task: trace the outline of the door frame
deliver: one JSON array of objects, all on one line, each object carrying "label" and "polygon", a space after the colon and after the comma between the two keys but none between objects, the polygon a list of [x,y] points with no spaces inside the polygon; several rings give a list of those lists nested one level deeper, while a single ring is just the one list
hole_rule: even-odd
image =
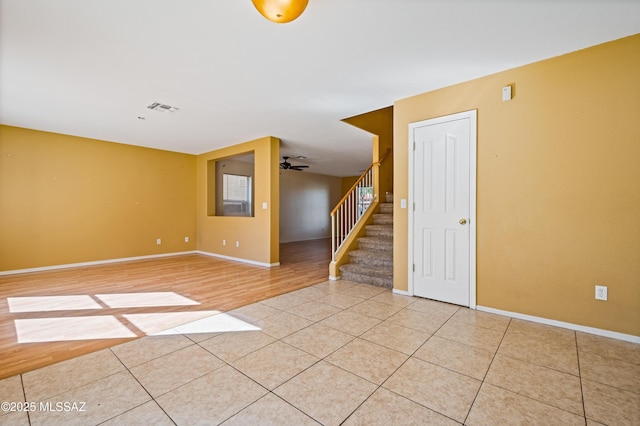
[{"label": "door frame", "polygon": [[409,154],[408,175],[408,247],[408,292],[410,296],[414,295],[414,213],[415,203],[414,170],[415,153],[414,146],[414,134],[416,128],[443,123],[466,118],[470,118],[469,171],[469,208],[469,254],[469,308],[476,309],[476,303],[476,206],[477,172],[477,109],[415,122],[409,124],[408,150]]}]

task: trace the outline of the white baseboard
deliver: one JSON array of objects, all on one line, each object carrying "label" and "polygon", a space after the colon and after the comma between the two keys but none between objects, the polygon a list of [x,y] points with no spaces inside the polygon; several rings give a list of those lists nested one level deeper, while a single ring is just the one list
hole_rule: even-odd
[{"label": "white baseboard", "polygon": [[339,276],[334,276],[330,275],[329,278],[330,281],[337,281],[341,279],[341,277]]},{"label": "white baseboard", "polygon": [[199,254],[218,258],[233,261],[249,264],[257,266],[268,267],[275,267],[280,265],[280,262],[272,263],[267,263],[255,261],[247,259],[233,257],[214,253],[197,250],[195,253]]},{"label": "white baseboard", "polygon": [[392,288],[392,292],[395,294],[407,296],[411,296],[411,294],[407,291],[402,290],[398,290],[394,288],[393,290]]},{"label": "white baseboard", "polygon": [[529,321],[568,329],[601,336],[634,343],[640,344],[640,336],[636,336],[592,327],[583,326],[575,324],[539,317],[507,311],[481,306],[476,306],[476,309],[480,311],[496,314]]},{"label": "white baseboard", "polygon": [[48,266],[5,271],[0,271],[0,276],[26,273],[47,271],[79,267],[100,265],[114,263],[141,260],[174,256],[197,253],[197,251],[187,251],[183,252],[178,252],[150,255],[121,258],[110,259],[95,261],[84,262],[68,264],[56,265]]}]

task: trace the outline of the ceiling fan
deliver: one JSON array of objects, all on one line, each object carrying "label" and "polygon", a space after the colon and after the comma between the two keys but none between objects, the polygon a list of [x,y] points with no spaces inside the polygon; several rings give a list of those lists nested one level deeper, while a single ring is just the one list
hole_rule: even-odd
[{"label": "ceiling fan", "polygon": [[305,168],[307,168],[310,166],[306,165],[293,165],[287,161],[290,157],[286,156],[282,157],[284,161],[280,164],[280,169],[291,170],[301,171]]}]

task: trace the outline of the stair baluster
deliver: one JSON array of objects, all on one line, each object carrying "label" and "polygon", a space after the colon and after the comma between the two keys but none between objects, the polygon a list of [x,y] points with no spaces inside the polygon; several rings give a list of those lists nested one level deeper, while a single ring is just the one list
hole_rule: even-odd
[{"label": "stair baluster", "polygon": [[[360,223],[364,218],[368,222],[371,216],[369,210],[379,204],[378,194],[380,189],[379,180],[379,167],[390,151],[390,150],[377,162],[372,163],[345,195],[331,213],[331,239],[332,261],[330,267],[330,279],[337,279],[338,270],[350,276],[352,280],[388,287],[392,286],[392,203],[381,203],[381,215],[373,215],[374,225],[366,226],[367,234],[378,235],[369,237],[370,243],[378,246],[374,249],[381,253],[381,259],[369,260],[372,256],[371,251],[363,250],[355,251],[351,249],[356,242],[356,234],[360,235],[365,228],[365,223]],[[384,279],[367,279],[366,274],[360,274],[365,269],[369,269],[368,274],[378,275]],[[367,244],[367,238],[359,238],[357,242],[362,246]],[[351,259],[353,265],[344,265],[347,254]],[[385,219],[381,219],[382,216],[389,216]],[[382,237],[385,241],[379,242]]]}]

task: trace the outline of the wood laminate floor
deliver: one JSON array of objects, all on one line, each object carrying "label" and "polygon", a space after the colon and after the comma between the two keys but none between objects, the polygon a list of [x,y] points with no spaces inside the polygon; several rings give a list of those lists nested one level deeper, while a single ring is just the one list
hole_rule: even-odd
[{"label": "wood laminate floor", "polygon": [[280,246],[281,265],[273,268],[259,267],[197,254],[190,254],[162,258],[6,276],[0,276],[0,379],[8,377],[109,347],[205,317],[306,287],[327,280],[330,257],[329,239],[284,244]]}]

